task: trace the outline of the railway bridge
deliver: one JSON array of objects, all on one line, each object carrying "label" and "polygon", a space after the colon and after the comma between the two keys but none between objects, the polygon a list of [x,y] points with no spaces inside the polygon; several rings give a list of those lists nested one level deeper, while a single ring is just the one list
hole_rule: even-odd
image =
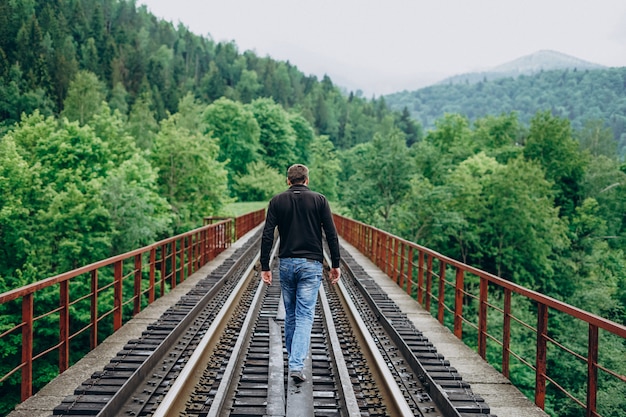
[{"label": "railway bridge", "polygon": [[[286,376],[282,329],[283,313],[279,285],[265,286],[259,279],[258,257],[260,232],[264,218],[263,210],[232,219],[207,218],[205,227],[0,295],[3,314],[19,317],[0,332],[0,339],[15,346],[3,359],[9,370],[0,377],[0,392],[20,401],[9,417],[88,416],[466,416],[545,416],[546,390],[559,390],[584,416],[602,416],[598,396],[602,379],[613,378],[626,385],[626,378],[602,362],[600,339],[624,343],[626,328],[464,264],[370,226],[335,214],[335,221],[340,235],[342,280],[336,286],[322,285],[316,315],[305,383],[297,384]],[[549,371],[552,351],[584,364],[587,382],[585,398],[567,388],[569,384]],[[550,318],[564,316],[588,328],[587,352],[580,353],[566,343],[550,337]],[[533,371],[535,383],[529,399],[511,383],[521,367]],[[512,308],[517,298],[533,302],[535,314],[533,322],[524,322]],[[528,334],[531,358],[515,349],[516,331]],[[58,367],[59,375],[45,386],[38,379],[41,368]],[[60,301],[54,305],[45,302],[51,293]],[[498,357],[492,366],[484,359]]]}]

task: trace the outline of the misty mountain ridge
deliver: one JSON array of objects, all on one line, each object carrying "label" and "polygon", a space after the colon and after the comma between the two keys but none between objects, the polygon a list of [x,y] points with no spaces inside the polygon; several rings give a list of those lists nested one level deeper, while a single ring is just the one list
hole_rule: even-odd
[{"label": "misty mountain ridge", "polygon": [[521,75],[533,75],[542,71],[559,70],[587,70],[606,69],[607,67],[602,65],[583,60],[560,52],[549,50],[541,50],[532,54],[524,56],[492,68],[485,71],[466,73],[449,77],[437,83],[442,84],[476,83],[487,80],[492,81],[498,79],[511,77],[516,78]]}]

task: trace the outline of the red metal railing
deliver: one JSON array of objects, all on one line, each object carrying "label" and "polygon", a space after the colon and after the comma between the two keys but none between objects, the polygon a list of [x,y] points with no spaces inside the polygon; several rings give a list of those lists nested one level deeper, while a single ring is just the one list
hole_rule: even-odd
[{"label": "red metal railing", "polygon": [[[334,220],[340,235],[369,258],[394,281],[421,304],[443,324],[450,326],[457,337],[475,346],[480,356],[486,360],[488,341],[494,342],[502,357],[500,363],[496,364],[507,378],[511,377],[511,356],[535,373],[534,399],[536,405],[544,409],[546,405],[546,388],[549,382],[553,388],[585,410],[585,416],[597,416],[599,372],[607,379],[612,378],[616,384],[621,384],[619,392],[626,393],[626,376],[599,361],[599,330],[605,331],[605,339],[615,338],[617,345],[622,347],[622,360],[617,359],[617,363],[624,361],[623,351],[626,340],[626,326],[600,317],[462,263],[421,246],[365,224],[334,214]],[[586,399],[581,399],[564,388],[568,381],[557,381],[558,375],[549,376],[548,362],[548,347],[555,348],[557,353],[584,363],[582,372],[586,372]],[[555,340],[549,333],[549,318],[557,316],[555,320],[571,322],[573,326],[588,327],[586,353],[577,353],[580,347],[568,346],[568,342]],[[512,349],[511,344],[514,331],[525,331],[534,334],[534,360],[526,358]],[[523,301],[530,301],[535,305],[536,326],[527,323],[512,313],[512,295]],[[488,327],[488,309],[498,314],[498,324]],[[468,324],[470,332],[477,340],[468,340],[463,328],[464,324]],[[454,272],[454,280],[447,279],[445,271]],[[469,311],[472,316],[463,313]],[[526,343],[533,343],[531,338]]]},{"label": "red metal railing", "polygon": [[[236,217],[233,225],[234,229],[233,234],[237,240],[265,220],[265,209],[261,209],[241,216]],[[217,221],[223,220],[229,217],[217,217],[211,216],[204,218],[204,225],[211,224]]]},{"label": "red metal railing", "polygon": [[[4,317],[19,317],[12,321],[3,320],[0,324],[0,340],[14,346],[15,367],[0,376],[0,387],[4,393],[3,383],[21,372],[20,393],[22,401],[33,395],[33,363],[58,350],[58,370],[63,373],[70,365],[70,353],[75,360],[76,351],[91,349],[157,298],[162,296],[230,246],[235,239],[240,237],[264,220],[264,209],[232,219],[225,219],[130,252],[101,261],[4,293],[0,295],[0,310]],[[11,355],[7,353],[3,360],[8,361]],[[58,338],[53,337],[50,333],[58,333]]]}]

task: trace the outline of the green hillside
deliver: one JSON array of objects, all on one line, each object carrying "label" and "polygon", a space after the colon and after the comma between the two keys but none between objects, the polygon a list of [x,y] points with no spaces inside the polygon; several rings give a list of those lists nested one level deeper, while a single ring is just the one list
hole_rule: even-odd
[{"label": "green hillside", "polygon": [[182,24],[175,27],[172,23],[158,19],[143,6],[139,7],[132,0],[78,0],[56,1],[0,1],[0,134],[18,121],[23,113],[30,114],[37,108],[44,116],[63,114],[70,84],[79,71],[90,71],[102,84],[102,96],[112,108],[127,116],[143,99],[158,122],[178,110],[179,101],[188,93],[206,104],[222,97],[246,103],[261,97],[270,97],[284,108],[297,110],[314,128],[317,134],[327,135],[335,145],[343,148],[371,140],[377,124],[389,112],[384,102],[344,94],[327,76],[320,80],[315,76],[305,74],[291,63],[260,56],[251,51],[240,51],[234,42],[219,42],[195,34]]},{"label": "green hillside", "polygon": [[582,129],[589,120],[602,120],[606,126],[611,128],[623,159],[626,149],[626,67],[594,70],[562,70],[542,71],[534,75],[522,75],[516,78],[510,77],[491,80],[485,79],[476,83],[452,83],[432,86],[415,91],[405,91],[385,96],[386,101],[391,108],[401,110],[406,107],[411,115],[427,129],[432,128],[436,120],[440,118],[446,113],[457,113],[467,116],[472,120],[489,115],[517,112],[520,121],[527,124],[537,112],[549,110],[553,115],[569,119],[574,129]]}]

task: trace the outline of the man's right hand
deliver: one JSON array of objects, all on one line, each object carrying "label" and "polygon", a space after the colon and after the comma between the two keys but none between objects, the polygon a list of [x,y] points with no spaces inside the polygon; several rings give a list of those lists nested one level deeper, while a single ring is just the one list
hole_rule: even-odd
[{"label": "man's right hand", "polygon": [[272,272],[270,271],[262,271],[261,273],[261,277],[264,283],[268,284],[266,285],[271,285],[272,281]]},{"label": "man's right hand", "polygon": [[328,278],[333,285],[337,283],[339,281],[341,274],[340,268],[331,268],[329,272]]}]

